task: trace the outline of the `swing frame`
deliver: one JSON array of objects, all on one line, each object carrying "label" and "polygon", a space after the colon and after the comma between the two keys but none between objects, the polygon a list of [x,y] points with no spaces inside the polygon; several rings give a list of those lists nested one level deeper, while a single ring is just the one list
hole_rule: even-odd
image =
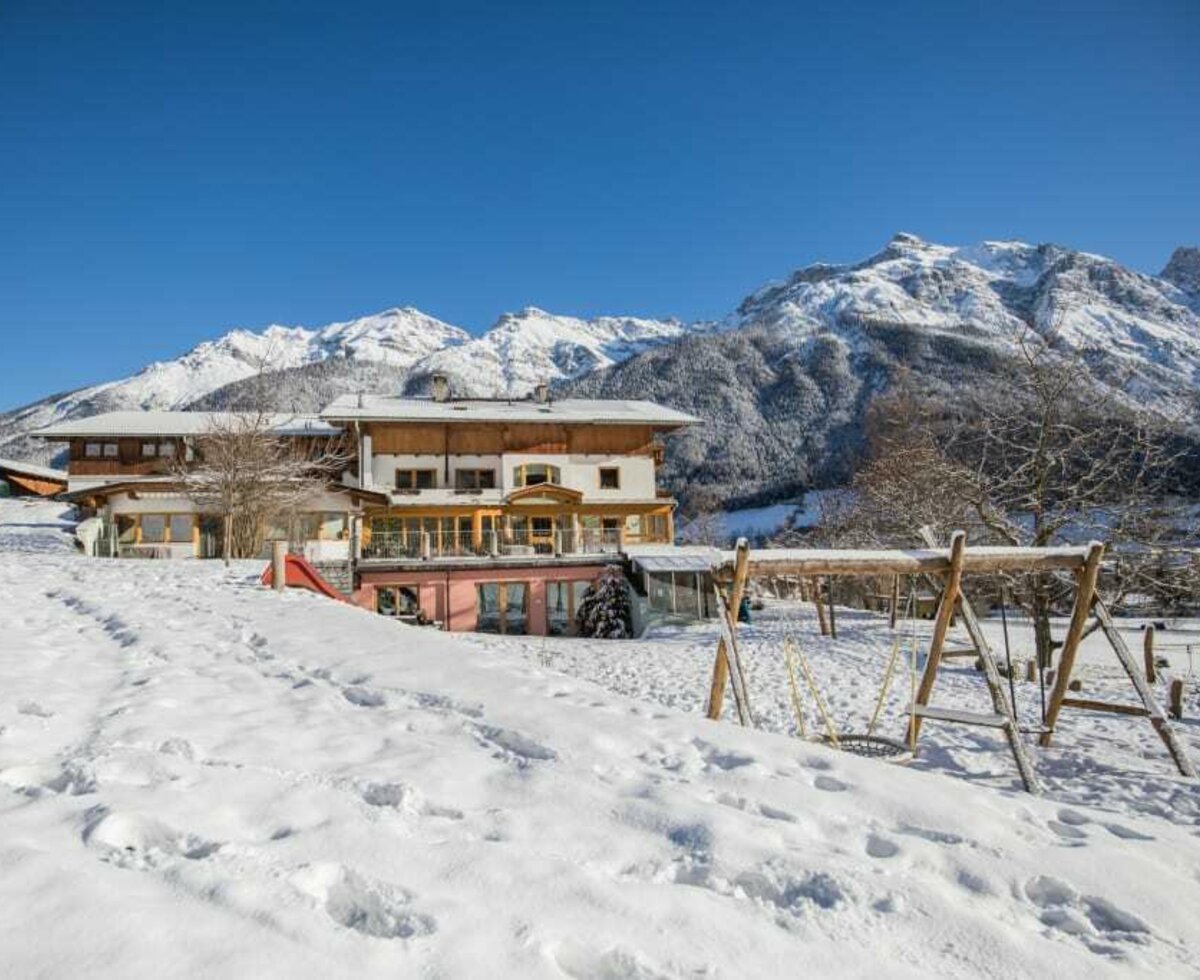
[{"label": "swing frame", "polygon": [[[1048,748],[1063,707],[1148,717],[1182,775],[1196,779],[1196,771],[1135,663],[1095,588],[1105,546],[1095,541],[1085,547],[978,547],[967,550],[965,531],[955,531],[948,548],[937,547],[931,529],[920,529],[927,548],[863,550],[831,549],[767,549],[751,555],[747,539],[739,539],[734,556],[714,570],[714,586],[724,620],[715,658],[706,715],[714,721],[721,717],[725,688],[733,670],[736,680],[732,687],[740,723],[754,727],[744,673],[737,653],[735,609],[751,577],[793,575],[811,580],[841,576],[921,575],[942,585],[927,661],[908,722],[907,741],[915,749],[923,720],[982,725],[1004,729],[1026,790],[1035,794],[1042,791],[1025,746],[1012,703],[1003,689],[996,663],[974,613],[962,590],[963,575],[1005,572],[1066,572],[1074,575],[1078,587],[1039,743]],[[960,614],[982,662],[996,713],[989,715],[932,707],[931,700],[951,621]],[[1094,614],[1139,697],[1141,705],[1117,705],[1067,696],[1078,650],[1090,616]],[[725,603],[721,583],[727,583],[731,602]]]}]

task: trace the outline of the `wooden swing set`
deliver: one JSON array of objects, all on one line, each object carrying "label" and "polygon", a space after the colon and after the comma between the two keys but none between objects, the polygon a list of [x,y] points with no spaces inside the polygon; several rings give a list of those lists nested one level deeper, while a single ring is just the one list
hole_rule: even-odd
[{"label": "wooden swing set", "polygon": [[[967,550],[965,532],[955,531],[948,548],[938,547],[930,529],[921,529],[925,549],[895,550],[785,549],[751,552],[745,539],[739,539],[734,559],[713,572],[720,630],[706,713],[713,721],[721,717],[726,687],[731,689],[739,724],[753,728],[755,724],[738,649],[736,613],[751,577],[789,575],[812,581],[843,576],[908,576],[925,580],[940,593],[927,658],[918,684],[916,680],[916,625],[909,650],[912,686],[904,743],[874,735],[891,682],[901,646],[897,635],[872,720],[867,733],[839,733],[832,722],[803,654],[788,639],[784,645],[792,704],[803,725],[795,667],[798,663],[826,730],[825,740],[836,747],[876,756],[915,753],[923,721],[988,727],[1004,732],[1026,791],[1037,794],[1042,790],[1022,733],[1037,734],[1040,746],[1048,748],[1063,708],[1148,718],[1183,776],[1196,778],[1195,769],[1095,588],[1104,549],[1097,541],[1085,547],[978,547]],[[965,574],[1068,572],[1076,578],[1076,595],[1043,721],[1039,727],[1022,729],[996,660],[962,585]],[[1093,616],[1131,683],[1139,704],[1115,703],[1070,696],[1070,687],[1079,647]],[[972,646],[963,649],[980,663],[994,710],[988,714],[930,703],[943,657],[964,652],[946,647],[947,634],[956,616],[962,622]],[[898,589],[893,588],[892,622],[894,626]],[[911,621],[914,590],[910,587],[908,615]]]}]

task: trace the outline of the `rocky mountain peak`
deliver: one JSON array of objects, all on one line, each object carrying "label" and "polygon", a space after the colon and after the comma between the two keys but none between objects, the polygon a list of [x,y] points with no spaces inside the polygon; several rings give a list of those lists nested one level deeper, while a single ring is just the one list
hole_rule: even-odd
[{"label": "rocky mountain peak", "polygon": [[1200,294],[1200,247],[1192,246],[1183,246],[1176,248],[1167,264],[1159,276],[1189,293]]}]

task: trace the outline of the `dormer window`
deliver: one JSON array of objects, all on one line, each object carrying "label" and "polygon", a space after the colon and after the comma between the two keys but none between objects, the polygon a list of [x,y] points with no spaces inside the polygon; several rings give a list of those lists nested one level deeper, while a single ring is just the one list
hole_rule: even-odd
[{"label": "dormer window", "polygon": [[513,476],[513,483],[515,487],[522,487],[533,486],[547,483],[560,484],[561,476],[559,468],[550,464],[538,463],[528,463],[514,467]]}]

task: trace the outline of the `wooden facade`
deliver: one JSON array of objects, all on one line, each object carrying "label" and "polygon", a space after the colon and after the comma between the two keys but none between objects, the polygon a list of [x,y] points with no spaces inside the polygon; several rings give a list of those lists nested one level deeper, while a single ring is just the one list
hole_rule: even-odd
[{"label": "wooden facade", "polygon": [[371,437],[375,454],[497,455],[510,453],[654,455],[657,450],[653,427],[648,425],[614,425],[604,426],[526,423],[385,423],[373,422],[364,424],[363,432]]}]

